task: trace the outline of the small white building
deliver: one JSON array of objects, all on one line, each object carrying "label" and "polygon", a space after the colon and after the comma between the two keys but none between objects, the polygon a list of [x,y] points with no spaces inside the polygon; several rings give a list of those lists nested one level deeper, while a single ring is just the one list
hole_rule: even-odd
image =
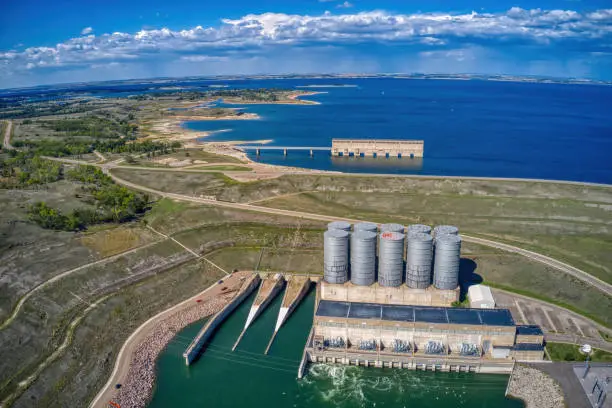
[{"label": "small white building", "polygon": [[468,296],[470,303],[470,308],[476,308],[491,309],[495,307],[495,302],[493,296],[489,287],[484,285],[473,285],[468,288]]}]

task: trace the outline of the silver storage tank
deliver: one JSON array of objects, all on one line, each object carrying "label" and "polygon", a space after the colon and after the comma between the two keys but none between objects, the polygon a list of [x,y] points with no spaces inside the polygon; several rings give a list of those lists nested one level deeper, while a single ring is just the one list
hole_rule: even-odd
[{"label": "silver storage tank", "polygon": [[388,224],[382,224],[381,227],[381,232],[395,232],[404,233],[405,227],[402,225],[394,223],[390,223]]},{"label": "silver storage tank", "polygon": [[434,251],[434,272],[433,279],[435,288],[446,290],[452,290],[456,289],[459,283],[460,249],[461,251],[461,237],[458,235],[450,235],[441,235],[436,237]]},{"label": "silver storage tank", "polygon": [[350,231],[351,227],[351,224],[347,222],[343,221],[333,221],[328,224],[328,230],[336,229],[337,230]]},{"label": "silver storage tank", "polygon": [[407,234],[406,269],[406,275],[405,282],[408,287],[418,289],[425,289],[431,285],[432,277],[433,238],[430,234],[422,232],[415,232]]},{"label": "silver storage tank", "polygon": [[434,236],[437,237],[441,235],[458,235],[459,231],[457,227],[456,226],[448,225],[439,225],[434,228]]},{"label": "silver storage tank", "polygon": [[371,231],[359,230],[351,234],[350,240],[351,244],[350,251],[350,263],[351,267],[350,274],[350,279],[353,284],[366,286],[375,283],[376,246],[377,234]]},{"label": "silver storage tank", "polygon": [[376,233],[377,231],[377,224],[373,223],[365,222],[361,222],[363,223],[358,223],[354,224],[354,231],[368,231]]},{"label": "silver storage tank", "polygon": [[378,278],[378,282],[381,286],[394,287],[401,286],[404,267],[403,265],[404,243],[404,234],[397,232],[384,232],[380,234],[379,253]]},{"label": "silver storage tank", "polygon": [[411,224],[413,225],[408,225],[407,230],[407,234],[416,233],[422,233],[431,234],[432,229],[430,226],[421,224]]},{"label": "silver storage tank", "polygon": [[349,249],[349,232],[341,230],[332,229],[324,232],[324,280],[329,283],[336,284],[340,284],[345,283],[348,279],[348,269],[349,261],[348,257]]}]

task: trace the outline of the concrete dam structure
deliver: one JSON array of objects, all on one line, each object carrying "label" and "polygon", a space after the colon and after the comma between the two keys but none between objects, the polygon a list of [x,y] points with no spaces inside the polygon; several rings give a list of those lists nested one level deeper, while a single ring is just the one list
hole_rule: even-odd
[{"label": "concrete dam structure", "polygon": [[311,286],[312,282],[310,278],[306,276],[289,276],[286,290],[284,295],[275,326],[274,332],[265,350],[264,354],[268,354],[269,351],[276,336],[281,327],[286,321],[299,303],[301,302],[308,292]]},{"label": "concrete dam structure", "polygon": [[303,275],[290,275],[286,276],[282,273],[266,274],[253,273],[244,283],[233,299],[219,312],[208,321],[197,334],[183,354],[186,364],[191,365],[204,351],[209,341],[219,327],[255,290],[259,289],[245,321],[244,327],[232,349],[234,351],[249,328],[258,317],[262,315],[275,298],[284,290],[284,294],[273,334],[263,354],[268,354],[272,344],[281,327],[306,296],[313,282],[317,282],[320,278]]},{"label": "concrete dam structure", "polygon": [[232,349],[233,352],[249,327],[271,302],[281,291],[284,287],[285,281],[284,277],[279,272],[273,276],[266,278],[261,285],[257,295],[250,310],[245,323],[243,331],[242,331]]},{"label": "concrete dam structure", "polygon": [[424,140],[397,140],[375,139],[333,139],[331,152],[332,156],[381,157],[423,157],[424,151]]},{"label": "concrete dam structure", "polygon": [[215,331],[232,312],[259,286],[261,279],[256,273],[247,279],[236,296],[220,311],[211,318],[198,333],[183,354],[187,366],[192,364],[202,352],[207,342]]},{"label": "concrete dam structure", "polygon": [[[378,249],[363,244],[362,227],[351,229],[346,224],[342,230],[327,230],[324,237],[324,279],[318,286],[313,327],[307,341],[298,375],[303,375],[307,362],[371,366],[420,370],[501,373],[510,373],[516,361],[542,361],[544,357],[544,341],[540,328],[528,329],[515,324],[509,309],[472,309],[460,307],[455,303],[460,299],[459,275],[461,250],[461,237],[456,226],[438,226],[432,231],[430,226],[417,224],[406,227],[400,224],[383,224],[379,228],[370,227],[368,233],[375,236],[378,231]],[[371,260],[377,254],[378,273],[375,281],[360,277],[374,275],[376,263]],[[350,267],[346,268],[349,252],[351,259]],[[348,236],[352,237],[348,246]],[[537,334],[528,336],[532,331]]]}]

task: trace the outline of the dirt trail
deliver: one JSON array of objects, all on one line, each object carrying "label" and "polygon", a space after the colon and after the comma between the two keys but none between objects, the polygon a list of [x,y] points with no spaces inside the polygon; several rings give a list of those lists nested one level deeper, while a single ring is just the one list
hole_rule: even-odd
[{"label": "dirt trail", "polygon": [[10,140],[12,131],[12,125],[13,125],[11,120],[7,120],[6,123],[7,123],[5,131],[5,133],[3,141],[3,145],[4,149],[9,150],[11,150],[15,148],[10,144]]},{"label": "dirt trail", "polygon": [[[361,220],[330,216],[296,211],[265,207],[248,204],[220,201],[161,191],[127,181],[109,172],[109,175],[119,184],[138,190],[164,197],[170,198],[181,201],[188,201],[210,205],[277,215],[331,222],[331,221],[342,220],[353,223],[362,222],[368,220]],[[462,239],[466,242],[470,242],[500,249],[510,252],[516,253],[556,269],[573,276],[607,294],[612,296],[612,285],[600,280],[584,271],[544,255],[506,244],[498,242],[470,236],[462,234]]]},{"label": "dirt trail", "polygon": [[124,256],[157,244],[159,242],[157,241],[138,247],[129,250],[118,254],[85,264],[67,271],[61,273],[43,282],[31,289],[22,296],[15,306],[10,316],[0,324],[0,330],[5,329],[14,320],[26,301],[36,292],[57,281],[67,276],[92,266],[112,261]]}]

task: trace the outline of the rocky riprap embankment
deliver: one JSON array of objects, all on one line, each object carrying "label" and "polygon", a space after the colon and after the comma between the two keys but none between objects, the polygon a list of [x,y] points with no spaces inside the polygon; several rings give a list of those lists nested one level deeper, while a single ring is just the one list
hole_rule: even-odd
[{"label": "rocky riprap embankment", "polygon": [[565,406],[563,394],[562,390],[558,383],[546,374],[541,371],[534,368],[517,364],[514,369],[508,389],[508,394],[514,397],[519,398],[525,402],[527,408],[560,408]]},{"label": "rocky riprap embankment", "polygon": [[123,408],[145,408],[151,396],[155,380],[155,363],[159,354],[176,334],[180,330],[190,324],[220,311],[234,295],[228,294],[216,297],[185,310],[178,311],[157,325],[153,331],[140,343],[134,352],[126,379],[113,401]]}]

